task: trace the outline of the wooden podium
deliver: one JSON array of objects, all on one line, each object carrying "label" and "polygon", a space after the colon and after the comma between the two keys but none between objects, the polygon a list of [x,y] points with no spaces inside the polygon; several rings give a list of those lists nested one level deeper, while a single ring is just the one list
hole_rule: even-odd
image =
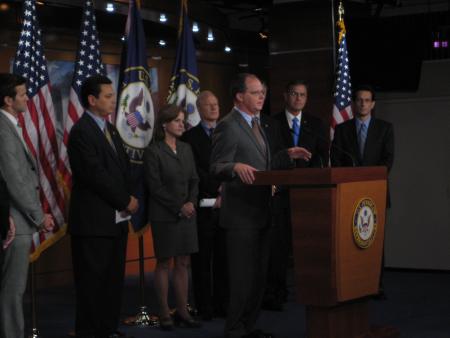
[{"label": "wooden podium", "polygon": [[[387,184],[387,171],[385,167],[355,167],[351,168],[314,168],[261,172],[257,172],[255,185],[284,185],[290,187],[290,197],[296,284],[298,301],[306,305],[307,338],[341,338],[384,337],[388,335],[370,333],[368,310],[368,296],[378,293],[383,247]],[[370,232],[370,222],[373,226]]]}]

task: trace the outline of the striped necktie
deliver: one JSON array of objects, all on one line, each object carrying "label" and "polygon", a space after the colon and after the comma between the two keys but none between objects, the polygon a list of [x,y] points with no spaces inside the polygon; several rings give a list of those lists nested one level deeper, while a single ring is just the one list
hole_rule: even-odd
[{"label": "striped necktie", "polygon": [[260,146],[264,153],[265,155],[267,150],[266,148],[266,144],[262,135],[262,132],[259,123],[259,118],[257,117],[253,117],[251,122],[252,124],[252,130]]},{"label": "striped necktie", "polygon": [[358,142],[359,150],[361,158],[363,158],[364,154],[365,145],[367,136],[367,128],[365,124],[363,123],[361,123],[358,133]]}]

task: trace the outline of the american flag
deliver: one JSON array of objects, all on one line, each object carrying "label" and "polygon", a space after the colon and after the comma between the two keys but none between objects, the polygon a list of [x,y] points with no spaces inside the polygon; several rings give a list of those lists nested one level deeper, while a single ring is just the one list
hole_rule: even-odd
[{"label": "american flag", "polygon": [[28,111],[21,114],[19,118],[23,129],[23,136],[29,149],[36,159],[39,168],[40,198],[44,212],[52,214],[55,221],[54,231],[49,233],[39,232],[33,236],[31,259],[36,260],[42,251],[64,235],[66,228],[64,222],[64,198],[56,178],[58,154],[58,149],[55,125],[56,121],[50,90],[50,85],[46,60],[44,55],[40,29],[36,14],[35,1],[28,0],[24,2],[22,27],[13,67],[13,73],[20,75],[27,79],[28,100]]},{"label": "american flag", "polygon": [[59,172],[61,176],[60,181],[62,184],[66,198],[68,200],[71,187],[71,174],[67,151],[67,146],[69,134],[72,127],[82,114],[84,110],[80,102],[79,98],[81,86],[84,80],[93,75],[100,74],[105,75],[105,69],[102,63],[99,45],[98,33],[96,27],[95,11],[92,1],[89,0],[85,2],[81,24],[79,42],[76,62],[70,92],[68,107],[68,113],[66,117],[65,122],[63,141],[60,147],[60,158],[58,166]]},{"label": "american flag", "polygon": [[343,19],[340,19],[337,24],[339,28],[338,49],[338,63],[336,75],[336,81],[334,95],[335,100],[334,101],[330,136],[333,140],[335,126],[353,117],[351,106],[351,96],[352,92],[348,54],[347,49],[345,25]]}]

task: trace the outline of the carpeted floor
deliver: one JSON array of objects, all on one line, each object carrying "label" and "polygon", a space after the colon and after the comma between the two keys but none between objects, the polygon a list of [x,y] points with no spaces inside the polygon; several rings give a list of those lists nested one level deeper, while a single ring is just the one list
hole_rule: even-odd
[{"label": "carpeted floor", "polygon": [[[385,286],[388,299],[383,301],[370,301],[371,322],[375,325],[386,325],[398,328],[401,333],[401,337],[410,338],[450,338],[450,273],[406,271],[390,270],[385,273]],[[74,317],[74,292],[72,288],[60,288],[49,290],[40,290],[37,297],[38,319],[38,328],[40,332],[40,338],[64,338],[73,329]],[[263,311],[259,320],[259,328],[272,333],[278,338],[299,338],[305,336],[304,306],[294,302],[293,290],[283,312],[275,312]],[[199,329],[176,329],[170,332],[164,332],[157,328],[143,328],[131,327],[123,325],[121,330],[137,338],[222,338],[224,319],[219,318],[209,322],[204,322],[203,327]],[[138,281],[134,279],[127,279],[124,297],[123,314],[124,318],[137,313],[139,303],[138,298]],[[151,285],[150,275],[146,297],[147,306],[153,314],[156,310],[155,299]],[[30,311],[27,311],[27,323],[30,327]],[[29,310],[29,299],[27,298],[25,308]]]}]

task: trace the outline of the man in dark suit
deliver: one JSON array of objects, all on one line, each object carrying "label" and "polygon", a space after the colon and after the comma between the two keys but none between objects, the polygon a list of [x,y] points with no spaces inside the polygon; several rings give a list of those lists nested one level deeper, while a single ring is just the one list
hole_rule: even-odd
[{"label": "man in dark suit", "polygon": [[394,135],[392,123],[374,117],[372,112],[375,106],[375,91],[369,86],[360,86],[354,91],[353,100],[353,109],[355,117],[336,126],[333,142],[331,148],[331,164],[336,167],[345,166],[386,166],[389,172],[392,167],[394,158]]},{"label": "man in dark suit", "polygon": [[[359,87],[354,91],[353,100],[353,109],[355,117],[336,126],[333,142],[331,148],[331,164],[336,167],[345,166],[386,166],[389,172],[392,167],[394,159],[394,135],[392,123],[374,117],[372,112],[375,106],[375,93],[371,86],[364,85]],[[382,271],[380,277],[380,289],[378,299],[384,299],[383,277],[384,255],[383,256]],[[387,207],[390,207],[390,196],[388,192],[387,197]]]},{"label": "man in dark suit", "polygon": [[[9,214],[15,225],[15,236],[4,252],[3,263],[1,267],[2,277],[0,284],[0,338],[15,338],[24,336],[23,297],[27,284],[29,257],[33,234],[38,230],[51,231],[54,226],[52,215],[44,213],[39,197],[39,179],[37,173],[37,163],[35,158],[29,150],[23,138],[22,131],[18,118],[19,114],[27,110],[27,98],[26,78],[13,74],[0,74],[0,172],[3,177],[10,200]],[[3,214],[3,223],[7,216]]]},{"label": "man in dark suit", "polygon": [[92,76],[83,83],[81,89],[81,102],[86,111],[72,128],[69,137],[68,152],[72,173],[73,184],[69,215],[69,231],[71,235],[72,255],[76,294],[76,337],[96,338],[117,337],[123,285],[128,227],[127,216],[138,209],[138,201],[132,196],[129,169],[129,160],[117,131],[106,119],[116,108],[115,94],[110,80],[104,76]]},{"label": "man in dark suit", "polygon": [[199,206],[197,216],[197,222],[199,246],[199,252],[192,255],[192,272],[194,296],[197,308],[203,320],[211,320],[214,315],[222,315],[226,312],[224,307],[227,297],[226,274],[225,243],[222,231],[219,227],[219,219],[220,197],[219,191],[220,183],[209,171],[211,150],[211,139],[213,131],[219,118],[219,106],[217,97],[210,91],[202,91],[198,96],[196,104],[201,118],[200,123],[183,134],[182,140],[190,144],[192,148],[200,181],[199,186]]},{"label": "man in dark suit", "polygon": [[[286,86],[284,94],[285,109],[273,117],[279,122],[283,148],[300,147],[310,154],[310,158],[295,160],[295,167],[299,168],[314,167],[323,167],[328,165],[328,157],[327,130],[320,119],[311,115],[304,111],[308,96],[308,87],[306,82],[299,80],[289,82]],[[289,201],[289,190],[280,186],[274,198],[274,209],[273,216],[276,226],[272,232],[271,250],[269,262],[268,283],[264,298],[263,309],[281,311],[287,296],[287,286],[286,279],[289,255],[291,246],[291,227]]]},{"label": "man in dark suit", "polygon": [[263,117],[260,113],[264,103],[266,92],[265,87],[255,75],[246,73],[238,75],[231,85],[231,92],[234,102],[234,108],[217,126],[213,135],[210,171],[224,180],[221,193],[222,201],[220,216],[220,226],[225,229],[227,259],[229,278],[229,304],[224,334],[228,338],[267,338],[273,335],[253,329],[259,314],[265,286],[270,237],[270,211],[271,189],[267,186],[253,186],[256,171],[266,170],[284,165],[289,166],[291,158],[307,158],[309,155],[299,147],[278,151],[276,138],[279,133],[278,124],[267,117]]}]

